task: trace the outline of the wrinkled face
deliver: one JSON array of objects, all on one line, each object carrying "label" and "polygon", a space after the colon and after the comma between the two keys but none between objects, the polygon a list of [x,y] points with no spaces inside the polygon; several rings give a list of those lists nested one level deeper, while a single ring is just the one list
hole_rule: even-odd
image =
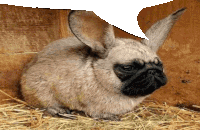
[{"label": "wrinkled face", "polygon": [[140,96],[144,96],[150,94],[156,90],[157,89],[166,84],[167,80],[167,79],[163,71],[163,68],[162,63],[156,54],[156,52],[154,52],[148,47],[140,43],[140,42],[128,39],[116,39],[116,44],[117,46],[111,49],[106,60],[106,62],[101,62],[101,60],[100,60],[98,65],[101,65],[101,69],[100,68],[98,73],[100,73],[101,77],[98,77],[99,82],[109,91],[113,91],[113,90],[118,93],[120,93],[124,95],[137,97]]}]

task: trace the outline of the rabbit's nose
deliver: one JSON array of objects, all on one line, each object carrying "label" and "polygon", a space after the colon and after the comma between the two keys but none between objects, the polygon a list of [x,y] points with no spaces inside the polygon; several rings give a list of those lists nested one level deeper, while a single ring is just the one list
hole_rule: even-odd
[{"label": "rabbit's nose", "polygon": [[155,75],[156,74],[156,70],[148,70],[148,74],[151,75]]}]

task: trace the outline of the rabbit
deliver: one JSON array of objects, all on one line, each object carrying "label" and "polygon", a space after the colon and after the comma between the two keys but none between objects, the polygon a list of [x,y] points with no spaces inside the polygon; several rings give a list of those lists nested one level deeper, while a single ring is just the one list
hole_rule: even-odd
[{"label": "rabbit", "polygon": [[182,8],[152,25],[145,33],[149,40],[145,39],[138,41],[132,39],[122,38],[116,38],[113,30],[113,26],[105,22],[100,22],[96,15],[91,11],[87,11],[81,10],[71,11],[68,18],[70,30],[75,35],[72,37],[64,38],[53,42],[49,44],[32,59],[32,61],[25,66],[21,78],[21,91],[25,101],[32,106],[46,109],[47,112],[53,116],[57,116],[61,114],[69,113],[74,110],[83,111],[92,118],[109,119],[111,120],[116,119],[120,115],[133,111],[134,107],[141,103],[144,99],[150,95],[156,90],[167,83],[167,78],[165,74],[162,62],[158,55],[156,53],[161,45],[163,44],[170,30],[179,17],[183,14],[186,8]]}]

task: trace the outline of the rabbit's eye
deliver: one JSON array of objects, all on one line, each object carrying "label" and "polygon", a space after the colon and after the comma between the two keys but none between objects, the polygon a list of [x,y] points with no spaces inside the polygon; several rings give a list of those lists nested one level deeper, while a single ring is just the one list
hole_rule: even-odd
[{"label": "rabbit's eye", "polygon": [[120,68],[123,69],[125,71],[131,71],[135,68],[131,65],[124,65]]}]

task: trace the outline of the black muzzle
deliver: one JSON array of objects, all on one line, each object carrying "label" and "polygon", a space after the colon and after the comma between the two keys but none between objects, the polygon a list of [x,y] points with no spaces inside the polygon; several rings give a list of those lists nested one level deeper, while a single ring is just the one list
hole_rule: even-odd
[{"label": "black muzzle", "polygon": [[165,85],[167,82],[167,78],[163,71],[163,67],[160,61],[155,62],[143,63],[140,60],[139,64],[137,61],[139,60],[136,60],[136,64],[132,71],[130,71],[126,72],[119,69],[121,67],[117,66],[115,68],[115,72],[120,79],[123,83],[122,87],[121,88],[121,92],[126,95],[131,96],[143,96],[148,95],[155,91],[155,90],[160,88],[160,87]]}]

